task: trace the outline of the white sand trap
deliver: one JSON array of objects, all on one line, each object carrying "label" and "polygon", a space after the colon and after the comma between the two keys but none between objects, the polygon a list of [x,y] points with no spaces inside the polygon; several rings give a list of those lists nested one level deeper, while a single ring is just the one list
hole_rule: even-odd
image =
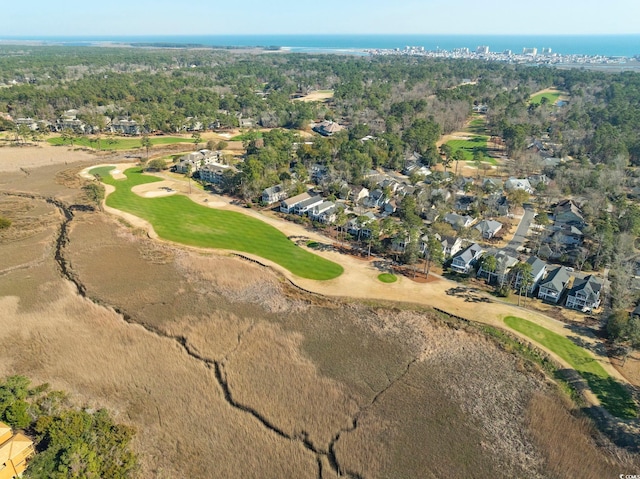
[{"label": "white sand trap", "polygon": [[143,196],[147,198],[161,197],[174,195],[177,191],[158,190],[160,191],[150,191],[143,193],[142,197]]},{"label": "white sand trap", "polygon": [[142,197],[149,198],[169,196],[173,195],[177,193],[174,181],[162,181],[160,182],[148,183],[134,186],[131,190],[134,193]]}]

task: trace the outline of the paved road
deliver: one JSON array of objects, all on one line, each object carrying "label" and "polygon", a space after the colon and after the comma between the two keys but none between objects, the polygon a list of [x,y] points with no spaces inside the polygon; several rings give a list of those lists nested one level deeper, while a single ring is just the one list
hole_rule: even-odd
[{"label": "paved road", "polygon": [[531,204],[524,207],[525,210],[522,218],[521,219],[515,234],[511,241],[507,244],[505,248],[516,252],[522,247],[525,241],[531,222],[535,215],[535,211]]}]

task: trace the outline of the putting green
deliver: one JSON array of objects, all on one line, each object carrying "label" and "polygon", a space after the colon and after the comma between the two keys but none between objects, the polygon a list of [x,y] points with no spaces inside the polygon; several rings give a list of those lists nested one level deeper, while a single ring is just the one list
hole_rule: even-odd
[{"label": "putting green", "polygon": [[274,262],[282,266],[294,274],[303,278],[322,280],[332,279],[342,274],[343,268],[339,265],[307,251],[294,244],[280,231],[264,222],[237,212],[213,209],[197,204],[187,197],[182,195],[152,198],[144,198],[130,191],[134,186],[161,181],[158,177],[143,175],[142,168],[131,168],[124,172],[126,179],[115,180],[110,173],[114,166],[90,169],[90,174],[99,176],[102,182],[115,187],[115,191],[106,198],[107,206],[132,214],[149,222],[160,238],[192,246],[233,250],[253,254]]}]

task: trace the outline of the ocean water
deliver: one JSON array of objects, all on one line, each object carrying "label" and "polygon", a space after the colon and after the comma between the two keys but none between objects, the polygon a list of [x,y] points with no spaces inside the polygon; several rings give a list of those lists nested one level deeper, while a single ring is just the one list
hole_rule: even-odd
[{"label": "ocean water", "polygon": [[51,44],[60,44],[82,46],[109,43],[147,43],[180,44],[231,47],[271,46],[285,48],[294,52],[316,52],[357,53],[365,49],[391,49],[412,46],[423,47],[427,50],[451,50],[465,47],[473,50],[480,45],[487,45],[493,53],[508,50],[518,53],[524,48],[551,48],[554,53],[630,57],[640,54],[640,35],[465,35],[421,35],[400,34],[396,35],[204,35],[182,36],[154,35],[139,36],[53,37],[0,37],[0,41],[35,41]]}]

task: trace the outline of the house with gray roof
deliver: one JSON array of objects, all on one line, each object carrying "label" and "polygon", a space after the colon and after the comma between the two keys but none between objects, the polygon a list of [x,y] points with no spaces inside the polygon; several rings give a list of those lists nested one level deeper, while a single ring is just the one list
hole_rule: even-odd
[{"label": "house with gray roof", "polygon": [[495,282],[499,284],[504,284],[512,267],[518,263],[518,259],[509,255],[503,251],[500,251],[494,255],[496,259],[496,267],[494,271],[485,270],[482,264],[477,272],[477,277],[482,278],[486,278],[487,283],[491,284]]},{"label": "house with gray roof", "polygon": [[471,216],[462,216],[455,213],[449,213],[443,218],[445,222],[449,223],[452,226],[457,229],[461,228],[465,228],[471,226],[474,220]]},{"label": "house with gray roof", "polygon": [[[531,265],[530,287],[528,289],[528,294],[532,294],[537,286],[539,281],[543,278],[547,270],[547,263],[535,256],[532,256],[527,259],[526,263]],[[521,273],[518,273],[515,279],[514,286],[517,290],[519,288],[523,278]]]},{"label": "house with gray roof", "polygon": [[324,215],[330,210],[335,210],[336,206],[334,202],[330,201],[323,201],[323,202],[315,206],[308,211],[308,215],[312,221],[325,222],[324,220],[328,219],[328,215]]},{"label": "house with gray roof", "polygon": [[579,310],[585,312],[589,312],[598,307],[600,303],[600,293],[603,285],[602,281],[593,275],[590,275],[581,279],[576,278],[574,281],[573,287],[569,290],[565,304],[567,308]]},{"label": "house with gray roof", "polygon": [[353,218],[347,222],[346,227],[348,233],[359,238],[363,237],[367,238],[371,236],[371,229],[367,227],[371,222],[379,220],[373,212],[367,212],[359,217]]},{"label": "house with gray roof", "polygon": [[287,192],[282,184],[280,184],[264,189],[262,193],[262,202],[266,204],[271,204],[286,199],[288,196]]},{"label": "house with gray roof", "polygon": [[224,165],[216,163],[210,163],[201,167],[198,172],[199,176],[202,181],[210,183],[219,185],[223,184],[224,178],[224,173],[227,171],[238,171],[233,167],[228,165]]},{"label": "house with gray roof", "polygon": [[539,287],[538,298],[542,299],[542,300],[557,304],[571,278],[568,270],[563,265],[549,272],[545,278],[539,282]]},{"label": "house with gray roof", "polygon": [[300,194],[291,198],[287,198],[281,201],[280,211],[283,213],[293,213],[295,206],[304,201],[312,197],[308,192],[304,193]]},{"label": "house with gray roof", "polygon": [[519,190],[523,190],[529,193],[533,193],[534,191],[528,179],[521,179],[512,177],[507,180],[504,185],[504,189],[507,191]]},{"label": "house with gray roof", "polygon": [[586,224],[580,208],[573,200],[567,199],[558,203],[554,210],[554,219],[556,224],[563,224],[576,227],[581,228]]},{"label": "house with gray roof", "polygon": [[324,202],[324,199],[319,195],[315,196],[312,196],[297,203],[293,208],[294,213],[301,216],[305,215],[315,207],[318,206]]},{"label": "house with gray roof", "polygon": [[454,256],[451,265],[451,269],[460,273],[468,273],[477,262],[477,261],[482,255],[484,251],[478,244],[474,243],[458,253]]},{"label": "house with gray roof", "polygon": [[501,230],[503,225],[499,222],[492,220],[481,220],[474,228],[479,231],[484,239],[491,239]]}]

